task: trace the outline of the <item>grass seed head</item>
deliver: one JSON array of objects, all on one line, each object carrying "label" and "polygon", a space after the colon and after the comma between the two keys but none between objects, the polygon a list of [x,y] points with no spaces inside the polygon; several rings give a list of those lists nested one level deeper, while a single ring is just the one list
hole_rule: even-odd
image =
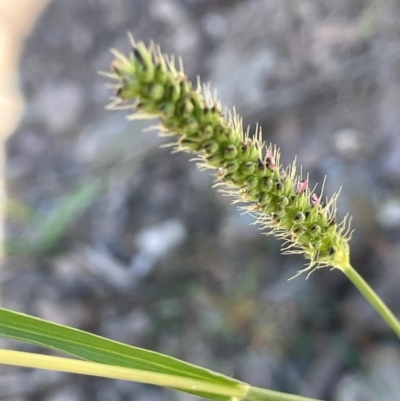
[{"label": "grass seed head", "polygon": [[348,242],[350,236],[347,219],[338,224],[335,218],[337,194],[323,206],[319,195],[309,189],[307,180],[297,174],[295,163],[284,169],[280,164],[280,152],[274,145],[267,146],[261,139],[261,133],[258,128],[252,136],[243,131],[241,119],[233,112],[221,113],[220,103],[211,93],[208,86],[201,86],[199,82],[195,88],[183,73],[182,62],[178,71],[174,58],[163,55],[158,47],[152,44],[147,46],[141,42],[136,44],[132,38],[132,52],[127,56],[113,50],[116,57],[111,66],[111,76],[117,80],[116,98],[110,108],[117,108],[130,100],[135,110],[133,118],[159,118],[162,133],[176,138],[175,150],[195,153],[201,159],[200,168],[214,169],[218,181],[225,187],[225,192],[232,196],[235,202],[243,202],[245,210],[256,216],[256,224],[285,241],[283,249],[285,253],[302,253],[311,263],[300,272],[306,271],[310,272],[320,267],[331,266],[339,268],[347,264],[349,255]]}]

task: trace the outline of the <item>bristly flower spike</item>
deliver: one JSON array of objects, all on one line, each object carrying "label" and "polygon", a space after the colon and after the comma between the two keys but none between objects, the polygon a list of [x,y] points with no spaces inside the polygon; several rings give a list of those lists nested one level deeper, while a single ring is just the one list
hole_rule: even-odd
[{"label": "bristly flower spike", "polygon": [[133,101],[131,106],[136,110],[132,118],[159,118],[161,134],[175,138],[174,146],[176,151],[190,152],[195,155],[200,167],[216,170],[217,183],[223,185],[225,192],[234,197],[235,202],[244,202],[244,209],[257,217],[256,225],[285,240],[285,252],[302,254],[310,261],[309,266],[299,272],[311,272],[320,267],[329,266],[341,269],[349,264],[349,253],[348,242],[350,236],[346,219],[337,225],[335,217],[336,195],[323,206],[318,195],[308,187],[308,179],[304,180],[296,172],[295,162],[287,168],[281,167],[279,149],[272,145],[267,146],[262,142],[260,128],[251,136],[248,131],[243,132],[242,121],[235,112],[222,113],[220,104],[216,96],[212,96],[208,86],[201,86],[199,80],[195,89],[184,74],[181,62],[177,71],[174,59],[162,54],[159,48],[152,44],[148,47],[141,42],[137,43],[131,38],[133,51],[127,56],[113,50],[116,57],[108,74],[118,81],[115,99],[109,108],[116,108],[125,105],[127,101]]}]

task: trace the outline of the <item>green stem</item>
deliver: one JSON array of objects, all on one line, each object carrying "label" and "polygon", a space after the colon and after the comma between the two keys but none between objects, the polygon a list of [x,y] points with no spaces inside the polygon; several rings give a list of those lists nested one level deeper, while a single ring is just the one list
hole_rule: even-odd
[{"label": "green stem", "polygon": [[19,351],[0,349],[0,364],[66,372],[71,373],[80,374],[146,383],[161,386],[168,387],[184,391],[194,391],[229,397],[232,400],[240,400],[245,399],[251,401],[320,401],[315,399],[249,386],[248,384],[239,382],[234,384],[224,384],[174,375],[159,373],[93,362],[54,356],[23,352]]},{"label": "green stem", "polygon": [[62,357],[10,350],[0,349],[0,364],[64,372],[131,381],[150,384],[177,389],[184,391],[194,391],[207,393],[215,395],[220,395],[238,399],[244,398],[248,390],[249,385],[245,383],[225,384],[174,375],[129,368],[106,364]]},{"label": "green stem", "polygon": [[380,315],[383,319],[392,329],[397,335],[400,339],[400,322],[393,313],[382,300],[377,294],[365,281],[350,264],[340,268],[343,272],[352,282],[364,296]]},{"label": "green stem", "polygon": [[245,398],[250,401],[320,401],[313,398],[306,397],[274,391],[266,389],[255,387],[250,387],[250,388]]}]

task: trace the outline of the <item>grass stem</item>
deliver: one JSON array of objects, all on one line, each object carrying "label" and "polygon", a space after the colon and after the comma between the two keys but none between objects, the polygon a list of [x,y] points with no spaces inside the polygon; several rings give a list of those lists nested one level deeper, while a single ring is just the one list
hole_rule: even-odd
[{"label": "grass stem", "polygon": [[400,339],[400,322],[397,318],[393,313],[377,294],[366,282],[349,263],[341,268],[343,272],[357,288],[374,308],[383,319],[391,328],[397,335]]}]

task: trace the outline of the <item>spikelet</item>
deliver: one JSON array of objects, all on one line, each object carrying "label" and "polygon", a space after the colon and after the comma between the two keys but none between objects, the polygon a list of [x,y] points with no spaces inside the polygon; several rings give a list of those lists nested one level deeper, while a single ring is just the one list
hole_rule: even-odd
[{"label": "spikelet", "polygon": [[163,55],[158,47],[152,44],[148,47],[141,42],[137,43],[131,38],[133,51],[127,56],[113,50],[116,57],[111,66],[111,73],[104,74],[117,80],[115,99],[109,108],[132,107],[136,110],[131,118],[159,118],[161,134],[175,138],[174,151],[183,151],[195,154],[200,167],[215,170],[217,178],[217,184],[237,202],[243,203],[246,211],[256,216],[256,223],[269,232],[284,240],[283,252],[288,253],[302,253],[310,262],[307,267],[299,272],[311,272],[320,267],[329,266],[340,268],[348,264],[349,253],[348,242],[351,235],[347,216],[339,225],[335,219],[337,193],[323,204],[321,197],[308,187],[308,181],[297,174],[295,162],[287,168],[280,166],[280,150],[272,145],[267,146],[261,139],[261,130],[257,129],[253,136],[243,131],[242,120],[233,112],[222,112],[220,103],[211,93],[209,87],[199,84],[195,88],[184,74],[181,61],[178,70],[174,59]]}]

